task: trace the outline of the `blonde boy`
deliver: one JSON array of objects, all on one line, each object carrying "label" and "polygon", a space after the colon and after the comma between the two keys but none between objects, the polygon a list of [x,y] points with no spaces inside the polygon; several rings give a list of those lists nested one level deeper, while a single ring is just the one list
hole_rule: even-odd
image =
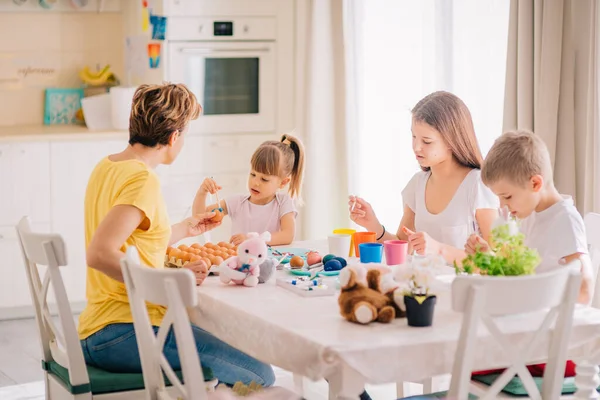
[{"label": "blonde boy", "polygon": [[[540,137],[531,132],[518,130],[507,132],[497,139],[485,159],[481,174],[482,180],[499,198],[502,207],[507,206],[513,216],[521,220],[520,229],[525,236],[525,244],[529,247],[537,250],[542,260],[535,272],[547,272],[565,265],[577,259],[582,259],[582,284],[578,301],[585,304],[590,302],[593,290],[592,276],[587,247],[587,241],[584,223],[570,196],[561,195],[554,186],[552,168],[547,147]],[[478,248],[484,251],[490,247],[481,237],[473,235],[468,239],[465,249],[468,255]]]}]

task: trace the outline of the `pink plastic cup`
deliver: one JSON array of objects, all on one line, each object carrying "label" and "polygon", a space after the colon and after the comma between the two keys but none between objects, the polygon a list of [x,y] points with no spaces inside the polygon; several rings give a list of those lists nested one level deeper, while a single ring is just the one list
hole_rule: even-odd
[{"label": "pink plastic cup", "polygon": [[408,242],[404,240],[388,240],[384,241],[384,245],[385,257],[387,265],[400,265],[405,263],[408,250]]}]

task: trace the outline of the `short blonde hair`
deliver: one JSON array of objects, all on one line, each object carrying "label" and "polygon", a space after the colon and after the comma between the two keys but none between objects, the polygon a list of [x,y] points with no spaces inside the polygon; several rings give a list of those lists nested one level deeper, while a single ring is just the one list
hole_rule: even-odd
[{"label": "short blonde hair", "polygon": [[548,150],[546,145],[540,137],[532,132],[524,130],[507,131],[497,139],[485,159],[481,174],[482,180],[485,185],[494,184],[503,178],[519,185],[525,185],[534,175],[541,175],[544,179],[544,183],[551,183],[553,178],[552,167]]},{"label": "short blonde hair", "polygon": [[129,141],[131,145],[138,143],[148,147],[154,147],[168,144],[173,131],[183,131],[192,120],[197,119],[201,112],[201,108],[194,94],[183,84],[162,83],[164,84],[145,84],[138,87],[133,98],[130,116],[130,125],[129,129],[130,137]]}]

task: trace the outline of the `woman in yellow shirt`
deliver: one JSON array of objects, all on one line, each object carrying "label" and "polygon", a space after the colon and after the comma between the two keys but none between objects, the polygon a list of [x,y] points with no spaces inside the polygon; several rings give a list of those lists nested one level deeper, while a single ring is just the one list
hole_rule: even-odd
[{"label": "woman in yellow shirt", "polygon": [[[128,147],[122,152],[108,156],[99,162],[89,178],[85,199],[85,226],[87,253],[86,307],[80,316],[78,329],[86,363],[95,367],[114,372],[142,372],[130,307],[119,263],[127,246],[136,246],[143,263],[151,267],[162,267],[164,255],[168,246],[184,238],[199,235],[217,226],[208,221],[215,213],[197,215],[170,226],[158,176],[154,170],[159,164],[172,164],[183,146],[190,121],[198,117],[201,110],[194,95],[183,84],[141,85],[134,96],[130,118],[130,137]],[[203,365],[209,368],[218,379],[228,385],[240,381],[248,385],[252,380],[267,387],[274,383],[275,377],[271,367],[237,350],[196,326],[192,326],[198,351]],[[164,354],[174,369],[179,369],[180,365],[174,335],[170,332],[164,347]],[[207,266],[201,261],[185,265],[196,274],[197,283],[201,284],[207,274]],[[148,311],[152,324],[158,328],[164,315],[164,308],[149,304]]]}]

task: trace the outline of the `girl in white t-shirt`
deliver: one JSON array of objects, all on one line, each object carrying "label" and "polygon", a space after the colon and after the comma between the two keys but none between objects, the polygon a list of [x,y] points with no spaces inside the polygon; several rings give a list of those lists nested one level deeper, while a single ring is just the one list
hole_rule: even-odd
[{"label": "girl in white t-shirt", "polygon": [[497,217],[498,199],[481,181],[480,168],[483,161],[468,108],[457,96],[447,92],[439,91],[426,96],[412,109],[412,123],[413,151],[422,170],[414,175],[402,192],[404,212],[399,228],[395,234],[387,232],[376,216],[370,204],[360,197],[350,196],[349,203],[351,217],[354,222],[368,230],[376,233],[378,241],[393,239],[408,240],[410,254],[414,251],[418,254],[438,253],[443,255],[448,262],[459,261],[465,257],[464,244],[471,233],[479,233],[484,239],[489,237],[492,223]]}]

